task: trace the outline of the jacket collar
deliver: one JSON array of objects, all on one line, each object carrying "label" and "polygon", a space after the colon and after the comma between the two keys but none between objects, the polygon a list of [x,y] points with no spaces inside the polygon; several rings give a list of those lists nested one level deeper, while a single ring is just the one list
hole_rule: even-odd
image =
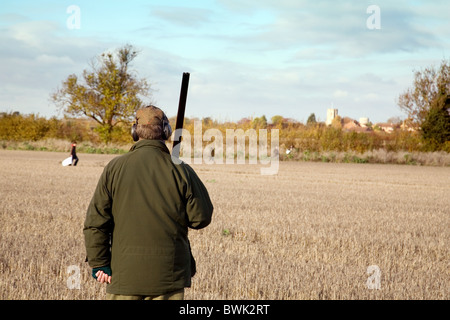
[{"label": "jacket collar", "polygon": [[140,140],[131,147],[129,151],[131,151],[130,152],[140,148],[147,147],[151,147],[159,149],[166,153],[170,154],[170,153],[164,141],[158,140],[151,140],[144,139]]}]

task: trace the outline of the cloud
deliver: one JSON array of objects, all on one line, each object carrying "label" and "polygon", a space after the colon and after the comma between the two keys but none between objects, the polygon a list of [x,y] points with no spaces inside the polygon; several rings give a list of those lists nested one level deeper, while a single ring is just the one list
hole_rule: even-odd
[{"label": "cloud", "polygon": [[36,62],[45,66],[50,67],[56,67],[62,65],[68,66],[69,65],[74,65],[75,63],[72,59],[72,58],[66,55],[64,56],[59,56],[44,54],[40,55],[36,57]]},{"label": "cloud", "polygon": [[336,50],[333,48],[329,48],[325,46],[323,47],[305,47],[300,49],[293,54],[291,59],[287,61],[291,62],[294,62],[302,60],[333,60],[336,56]]},{"label": "cloud", "polygon": [[203,24],[210,22],[210,18],[212,14],[212,11],[208,9],[185,7],[154,6],[151,10],[151,15],[165,22],[183,27],[197,27]]},{"label": "cloud", "polygon": [[335,90],[333,94],[334,97],[337,98],[346,98],[348,96],[348,92],[343,90]]},{"label": "cloud", "polygon": [[56,107],[49,102],[49,95],[71,74],[80,74],[88,65],[89,60],[95,55],[100,53],[109,45],[90,38],[78,38],[63,26],[51,21],[35,21],[21,17],[21,19],[16,19],[16,23],[0,28],[0,42],[2,46],[0,52],[0,83],[4,84],[0,88],[0,109],[19,110],[24,113],[39,113],[44,116],[51,116],[55,114]]},{"label": "cloud", "polygon": [[47,38],[46,35],[53,33],[57,29],[57,25],[53,22],[45,21],[28,21],[17,24],[12,25],[7,32],[9,37],[23,44],[23,46],[31,48],[43,49],[45,43],[44,39]]},{"label": "cloud", "polygon": [[[402,1],[395,2],[382,0],[377,2],[380,9],[381,25],[381,30],[371,30],[367,28],[366,20],[372,15],[366,11],[370,3],[363,1],[319,1],[281,0],[276,2],[267,0],[259,1],[257,6],[251,1],[239,1],[221,0],[220,3],[230,10],[247,13],[266,10],[271,10],[276,18],[261,32],[245,38],[247,42],[258,46],[265,50],[293,50],[293,59],[333,59],[341,57],[358,58],[382,54],[401,52],[415,52],[440,45],[438,38],[431,26],[422,23],[420,8],[412,8],[408,2]],[[446,21],[442,15],[438,21]]]}]

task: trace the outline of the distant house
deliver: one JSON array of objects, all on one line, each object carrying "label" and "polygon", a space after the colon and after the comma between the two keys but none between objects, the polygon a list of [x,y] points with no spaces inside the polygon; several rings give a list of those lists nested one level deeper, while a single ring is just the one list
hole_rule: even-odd
[{"label": "distant house", "polygon": [[355,128],[360,127],[359,123],[355,120],[345,117],[343,121],[342,129],[345,130],[350,131]]},{"label": "distant house", "polygon": [[412,132],[417,130],[417,126],[415,126],[407,120],[404,120],[400,126],[400,129],[405,131],[409,131]]},{"label": "distant house", "polygon": [[395,130],[396,126],[395,124],[385,123],[378,123],[374,126],[377,127],[381,130],[388,133],[392,133]]},{"label": "distant house", "polygon": [[367,132],[371,131],[371,129],[365,125],[363,126],[357,121],[347,117],[345,117],[343,121],[342,129],[345,131],[362,132]]},{"label": "distant house", "polygon": [[355,127],[348,131],[359,132],[369,132],[373,131],[370,127],[360,126],[356,127]]}]

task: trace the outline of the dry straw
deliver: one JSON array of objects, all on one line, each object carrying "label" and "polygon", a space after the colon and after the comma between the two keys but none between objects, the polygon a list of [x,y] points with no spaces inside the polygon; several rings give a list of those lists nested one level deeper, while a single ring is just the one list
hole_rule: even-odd
[{"label": "dry straw", "polygon": [[[448,219],[450,174],[448,167],[308,162],[282,162],[277,176],[261,176],[259,165],[198,165],[194,166],[210,192],[215,208],[213,223],[204,230],[190,232],[192,249],[199,269],[191,288],[186,291],[186,299],[448,299],[449,277],[448,265],[449,249]],[[102,169],[115,155],[81,154],[78,167],[61,167],[62,153],[0,150],[0,299],[105,299],[105,288],[92,279],[84,258],[82,227],[85,211]],[[368,288],[368,266],[378,266],[380,273],[380,290]],[[78,277],[79,289],[69,285],[70,277]],[[74,267],[80,271],[79,276],[71,272]]]}]

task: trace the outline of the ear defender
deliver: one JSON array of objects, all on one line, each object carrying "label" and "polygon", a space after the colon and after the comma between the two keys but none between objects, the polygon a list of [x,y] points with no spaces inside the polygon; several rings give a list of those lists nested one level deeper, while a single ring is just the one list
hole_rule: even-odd
[{"label": "ear defender", "polygon": [[172,134],[172,129],[169,122],[168,118],[164,115],[163,120],[163,140],[168,140],[169,138]]},{"label": "ear defender", "polygon": [[136,122],[132,125],[131,130],[131,134],[134,141],[136,142],[140,139],[139,138],[136,131],[137,125],[137,119]]}]

